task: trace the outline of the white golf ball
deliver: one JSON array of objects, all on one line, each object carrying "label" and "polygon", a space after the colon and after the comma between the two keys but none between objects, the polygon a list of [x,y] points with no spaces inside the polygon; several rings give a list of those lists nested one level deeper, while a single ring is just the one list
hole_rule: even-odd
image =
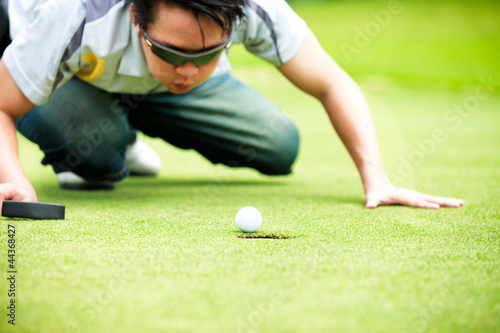
[{"label": "white golf ball", "polygon": [[236,215],[236,224],[241,231],[247,233],[255,232],[261,227],[262,223],[262,216],[259,210],[251,206],[247,206],[240,209]]}]

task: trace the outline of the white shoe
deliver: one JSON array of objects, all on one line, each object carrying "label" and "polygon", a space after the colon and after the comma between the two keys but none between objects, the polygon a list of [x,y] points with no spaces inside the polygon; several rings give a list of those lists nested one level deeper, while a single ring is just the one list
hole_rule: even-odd
[{"label": "white shoe", "polygon": [[60,187],[64,189],[83,190],[110,190],[114,188],[114,184],[110,181],[100,180],[96,180],[90,181],[83,178],[70,171],[65,172],[57,173],[58,182]]},{"label": "white shoe", "polygon": [[[137,138],[135,142],[127,146],[125,161],[131,174],[135,175],[152,176],[157,174],[161,167],[161,159],[146,143],[139,138]],[[105,180],[87,180],[70,171],[58,173],[57,175],[59,186],[64,189],[85,190],[109,190],[114,188],[113,182]]]},{"label": "white shoe", "polygon": [[135,142],[127,146],[125,157],[125,161],[128,167],[131,174],[134,175],[153,176],[157,174],[161,168],[162,162],[158,154],[143,141],[138,136]]}]

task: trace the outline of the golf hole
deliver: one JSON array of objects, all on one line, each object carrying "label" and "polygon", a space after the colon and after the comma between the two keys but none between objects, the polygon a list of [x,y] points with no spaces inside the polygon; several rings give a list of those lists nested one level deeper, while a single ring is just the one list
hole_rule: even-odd
[{"label": "golf hole", "polygon": [[289,235],[269,234],[254,234],[250,233],[248,234],[241,234],[237,235],[238,238],[251,239],[290,239],[298,237],[296,236]]}]

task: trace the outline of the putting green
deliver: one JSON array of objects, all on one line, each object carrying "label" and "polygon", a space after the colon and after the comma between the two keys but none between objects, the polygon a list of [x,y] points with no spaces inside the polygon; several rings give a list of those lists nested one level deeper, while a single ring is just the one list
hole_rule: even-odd
[{"label": "putting green", "polygon": [[[297,91],[274,71],[235,48],[235,74],[265,94],[298,124],[302,137],[300,154],[292,176],[276,178],[264,177],[250,170],[232,170],[210,164],[195,153],[177,150],[158,140],[145,138],[164,160],[159,178],[128,178],[112,192],[76,192],[59,190],[51,170],[38,165],[42,156],[37,147],[20,137],[20,157],[41,201],[66,204],[66,221],[1,220],[0,262],[0,301],[4,315],[0,323],[1,332],[385,332],[496,332],[500,330],[500,221],[498,201],[500,194],[500,135],[499,130],[500,86],[493,81],[489,95],[481,78],[498,80],[498,62],[490,59],[485,50],[498,55],[498,47],[487,38],[499,33],[495,2],[441,2],[404,2],[404,11],[351,63],[338,59],[359,81],[372,108],[387,172],[394,183],[438,195],[463,197],[467,204],[460,209],[422,210],[403,207],[384,207],[371,211],[364,209],[362,188],[355,167],[336,136],[318,102]],[[335,43],[351,41],[356,27],[366,23],[371,11],[387,7],[387,1],[354,2],[344,1],[297,8],[308,18],[317,17],[311,24],[330,51]],[[7,239],[9,223],[16,225],[17,313],[15,330],[7,322]],[[264,219],[260,234],[293,237],[288,239],[242,239],[233,219],[237,211],[247,204],[259,208]],[[443,18],[458,24],[432,29],[443,6],[453,11]],[[422,27],[419,54],[413,50],[417,25]],[[463,68],[446,60],[453,55],[466,64]],[[338,25],[327,13],[333,9],[338,13]],[[445,35],[450,44],[438,44],[439,38]],[[332,25],[339,33],[323,32]]]}]

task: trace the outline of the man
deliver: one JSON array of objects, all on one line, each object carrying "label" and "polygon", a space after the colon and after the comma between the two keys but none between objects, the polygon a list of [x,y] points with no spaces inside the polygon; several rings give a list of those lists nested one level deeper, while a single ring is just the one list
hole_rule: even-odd
[{"label": "man", "polygon": [[[59,0],[32,0],[10,3],[11,34],[14,38],[0,62],[0,186],[0,199],[36,201],[36,192],[25,176],[17,155],[15,124],[21,133],[40,146],[45,154],[43,163],[52,165],[63,188],[120,181],[132,171],[128,164],[136,162],[147,169],[155,155],[145,145],[137,148],[136,129],[151,137],[159,137],[182,149],[194,149],[214,163],[222,163],[231,167],[250,167],[270,176],[288,174],[297,155],[298,135],[295,125],[264,98],[231,76],[225,49],[232,43],[243,43],[248,50],[276,66],[291,82],[320,101],[324,106],[334,126],[357,166],[364,186],[366,208],[395,204],[427,208],[460,207],[463,200],[437,197],[391,186],[383,169],[375,132],[368,107],[360,90],[350,77],[328,56],[306,25],[283,0],[131,0],[84,0],[66,5]],[[154,165],[143,173],[156,173],[158,166]]]}]

